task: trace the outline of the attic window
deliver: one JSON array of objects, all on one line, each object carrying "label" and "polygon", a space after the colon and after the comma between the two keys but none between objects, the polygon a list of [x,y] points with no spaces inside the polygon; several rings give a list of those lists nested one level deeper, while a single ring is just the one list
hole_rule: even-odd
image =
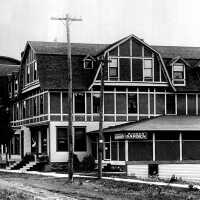
[{"label": "attic window", "polygon": [[181,63],[175,63],[172,67],[172,72],[173,84],[176,85],[181,85],[181,86],[185,85],[185,65]]},{"label": "attic window", "polygon": [[91,59],[84,59],[84,68],[87,69],[93,69],[93,60]]}]

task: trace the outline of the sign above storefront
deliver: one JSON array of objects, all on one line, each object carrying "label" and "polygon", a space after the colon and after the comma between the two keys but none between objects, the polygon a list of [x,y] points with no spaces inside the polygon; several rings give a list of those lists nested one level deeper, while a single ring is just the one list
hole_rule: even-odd
[{"label": "sign above storefront", "polygon": [[129,139],[127,140],[131,139],[140,140],[144,140],[148,139],[148,135],[147,132],[131,132],[127,133],[122,133],[116,134],[114,135],[114,139],[116,140]]}]

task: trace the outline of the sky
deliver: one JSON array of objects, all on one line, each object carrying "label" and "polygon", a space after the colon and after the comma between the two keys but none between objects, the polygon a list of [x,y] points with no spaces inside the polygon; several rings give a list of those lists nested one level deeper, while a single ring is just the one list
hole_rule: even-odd
[{"label": "sky", "polygon": [[82,22],[73,22],[70,26],[72,42],[91,43],[111,43],[124,37],[133,34],[141,38],[150,45],[196,46],[200,46],[200,14],[199,10],[200,4],[200,0],[0,0],[0,55],[12,57],[20,59],[20,54],[24,49],[27,41],[31,40],[42,41],[56,41],[61,42],[66,41],[66,29],[64,23],[60,21],[53,21],[50,17],[64,17],[68,13],[71,17],[82,18]]}]

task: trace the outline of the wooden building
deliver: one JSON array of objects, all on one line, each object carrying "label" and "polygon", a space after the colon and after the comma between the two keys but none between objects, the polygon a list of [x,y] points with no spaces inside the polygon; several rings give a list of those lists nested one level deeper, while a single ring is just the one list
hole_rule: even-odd
[{"label": "wooden building", "polygon": [[[110,61],[104,68],[104,82],[105,86],[103,103],[104,149],[104,163],[110,163],[114,165],[127,165],[128,173],[144,177],[156,172],[162,177],[171,175],[170,169],[176,169],[176,172],[192,173],[189,165],[195,166],[198,171],[200,167],[200,137],[199,133],[200,127],[199,123],[200,107],[200,47],[150,46],[136,36],[131,35],[111,44],[84,44],[72,43],[73,84],[73,115],[74,149],[80,160],[87,154],[97,155],[97,144],[99,120],[100,92],[100,66],[96,59],[103,56]],[[51,162],[67,162],[68,156],[67,125],[68,127],[67,102],[67,47],[65,43],[49,42],[39,42],[29,41],[26,45],[21,62],[21,66],[16,80],[10,81],[10,87],[14,92],[10,93],[12,100],[12,124],[20,138],[19,158],[23,157],[27,153],[47,154]]]},{"label": "wooden building", "polygon": [[[0,108],[4,111],[8,109],[10,105],[8,93],[8,84],[9,80],[13,78],[18,73],[20,66],[20,61],[13,58],[4,56],[0,56]],[[6,136],[6,133],[1,133],[2,135],[0,143],[3,144],[4,142],[4,136]],[[5,146],[1,145],[1,153],[2,155],[5,151]],[[18,143],[19,145],[18,138],[17,137],[13,137],[13,142],[15,139],[16,143]]]}]

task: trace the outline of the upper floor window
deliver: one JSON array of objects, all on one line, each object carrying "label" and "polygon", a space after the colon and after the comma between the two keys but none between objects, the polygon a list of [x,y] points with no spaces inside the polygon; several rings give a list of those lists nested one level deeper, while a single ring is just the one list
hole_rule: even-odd
[{"label": "upper floor window", "polygon": [[80,93],[81,94],[75,94],[75,113],[85,113],[85,95]]},{"label": "upper floor window", "polygon": [[174,85],[185,85],[185,66],[183,64],[179,63],[175,63],[173,66],[172,74],[173,82]]},{"label": "upper floor window", "polygon": [[128,113],[134,113],[132,114],[137,113],[137,105],[138,107],[137,102],[137,94],[128,94]]},{"label": "upper floor window", "polygon": [[118,78],[118,59],[116,58],[112,58],[109,63],[109,77],[112,78]]},{"label": "upper floor window", "polygon": [[43,95],[41,95],[40,98],[40,114],[44,114],[44,102]]},{"label": "upper floor window", "polygon": [[93,94],[93,113],[99,113],[100,109],[100,94]]},{"label": "upper floor window", "polygon": [[26,83],[29,83],[30,81],[30,65],[27,65],[27,69],[26,78]]},{"label": "upper floor window", "polygon": [[18,90],[18,80],[15,80],[14,87],[14,91],[17,92]]},{"label": "upper floor window", "polygon": [[37,64],[38,63],[34,62],[34,67],[33,74],[34,72],[33,76],[33,80],[37,80]]},{"label": "upper floor window", "polygon": [[87,69],[93,69],[93,60],[88,58],[89,59],[84,59],[84,68]]},{"label": "upper floor window", "polygon": [[26,116],[26,101],[23,102],[23,108],[22,106],[23,112],[22,110],[23,114],[22,112],[23,115],[23,118],[27,117]]},{"label": "upper floor window", "polygon": [[143,75],[144,81],[152,81],[153,79],[153,70],[152,59],[145,59],[144,62],[144,66]]}]

